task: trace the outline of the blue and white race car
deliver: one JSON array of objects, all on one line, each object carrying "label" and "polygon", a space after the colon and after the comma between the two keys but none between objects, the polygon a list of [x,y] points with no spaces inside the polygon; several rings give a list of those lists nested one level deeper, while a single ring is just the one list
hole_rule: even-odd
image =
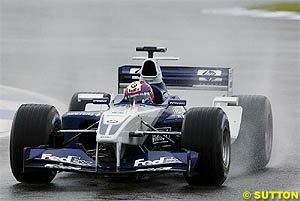
[{"label": "blue and white race car", "polygon": [[[139,47],[135,50],[148,52],[148,57],[135,57],[135,59],[144,59],[142,65],[126,65],[119,67],[118,88],[119,94],[112,99],[110,93],[98,92],[78,92],[73,95],[68,111],[61,118],[54,106],[37,104],[24,104],[20,106],[15,115],[11,130],[10,143],[10,157],[12,173],[18,182],[33,183],[50,183],[58,172],[63,171],[112,175],[128,174],[133,175],[168,172],[182,172],[187,182],[191,185],[208,185],[221,186],[228,176],[231,159],[231,146],[239,159],[247,162],[247,166],[255,168],[261,168],[266,166],[270,159],[272,146],[272,115],[270,102],[265,96],[253,95],[232,96],[232,68],[207,67],[160,66],[158,60],[176,59],[177,58],[154,57],[154,52],[166,52],[166,48],[156,47]],[[219,90],[227,92],[227,96],[215,97],[212,107],[197,107],[186,110],[187,101],[169,93],[169,89],[196,90]],[[103,106],[107,108],[89,111],[87,106]]]}]

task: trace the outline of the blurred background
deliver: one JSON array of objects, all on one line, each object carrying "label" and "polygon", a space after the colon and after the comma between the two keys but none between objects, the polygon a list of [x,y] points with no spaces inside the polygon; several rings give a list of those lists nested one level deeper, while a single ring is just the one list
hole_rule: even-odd
[{"label": "blurred background", "polygon": [[[213,66],[232,67],[234,71],[234,94],[265,94],[271,101],[273,109],[274,129],[274,138],[273,153],[268,171],[261,173],[241,176],[233,174],[225,189],[221,189],[207,193],[193,189],[189,199],[212,199],[217,200],[223,198],[239,200],[243,191],[258,189],[299,190],[300,142],[299,130],[300,98],[300,48],[299,1],[243,0],[184,0],[122,0],[116,1],[102,0],[0,0],[0,85],[14,87],[41,94],[58,101],[66,108],[73,93],[77,91],[105,91],[117,94],[117,67],[124,64],[140,64],[131,60],[131,56],[140,56],[144,54],[135,52],[135,46],[154,45],[168,47],[167,56],[179,56],[181,60],[161,64],[193,66]],[[178,92],[194,105],[204,102],[211,103],[213,94],[193,93],[189,92]],[[28,191],[27,187],[11,186],[16,183],[11,176],[5,176],[2,188],[14,192]],[[153,196],[157,199],[168,199],[169,193],[177,198],[185,198],[185,191],[178,194],[166,186],[160,187],[165,194]],[[154,193],[146,190],[146,186],[141,186],[142,190],[136,190],[129,197],[142,199]],[[8,137],[0,138],[4,155],[7,155]],[[185,184],[183,179],[175,182],[173,190],[180,188]],[[4,199],[20,199],[19,193],[11,193]],[[56,196],[63,194],[65,189],[60,191],[46,188],[46,191],[60,192]],[[8,163],[8,157],[1,157],[2,163]],[[115,191],[106,194],[108,200]],[[92,188],[92,192],[99,190],[97,186]],[[97,193],[93,193],[94,199],[99,198]],[[9,165],[4,174],[9,175]],[[126,192],[118,194],[122,198]],[[78,181],[71,177],[70,181]],[[100,192],[108,190],[104,187]],[[17,99],[22,100],[23,94]],[[8,98],[2,95],[2,99]],[[115,189],[119,188],[115,183]],[[61,182],[58,177],[57,183]],[[42,197],[43,193],[37,195]]]}]

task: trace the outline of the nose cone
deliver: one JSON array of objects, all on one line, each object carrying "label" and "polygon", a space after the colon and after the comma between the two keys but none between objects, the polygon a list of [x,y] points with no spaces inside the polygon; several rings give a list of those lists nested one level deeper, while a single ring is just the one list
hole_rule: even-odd
[{"label": "nose cone", "polygon": [[114,135],[118,130],[124,123],[132,114],[131,110],[126,106],[122,107],[117,107],[103,113],[100,120],[98,129],[98,133],[101,135]]}]

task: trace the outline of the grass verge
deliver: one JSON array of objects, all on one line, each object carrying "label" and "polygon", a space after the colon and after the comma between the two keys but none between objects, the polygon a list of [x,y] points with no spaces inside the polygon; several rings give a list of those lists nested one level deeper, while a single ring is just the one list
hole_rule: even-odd
[{"label": "grass verge", "polygon": [[282,3],[268,4],[264,4],[260,5],[252,6],[247,7],[247,9],[265,10],[270,11],[282,11],[295,12],[300,13],[300,3],[299,1],[297,2],[286,2]]}]

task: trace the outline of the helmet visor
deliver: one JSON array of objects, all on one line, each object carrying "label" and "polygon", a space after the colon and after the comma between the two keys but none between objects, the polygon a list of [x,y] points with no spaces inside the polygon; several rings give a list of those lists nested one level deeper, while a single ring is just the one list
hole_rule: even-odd
[{"label": "helmet visor", "polygon": [[128,97],[128,101],[132,102],[135,101],[137,103],[145,103],[145,101],[150,99],[151,96],[149,92],[141,92],[141,93],[129,95]]}]

